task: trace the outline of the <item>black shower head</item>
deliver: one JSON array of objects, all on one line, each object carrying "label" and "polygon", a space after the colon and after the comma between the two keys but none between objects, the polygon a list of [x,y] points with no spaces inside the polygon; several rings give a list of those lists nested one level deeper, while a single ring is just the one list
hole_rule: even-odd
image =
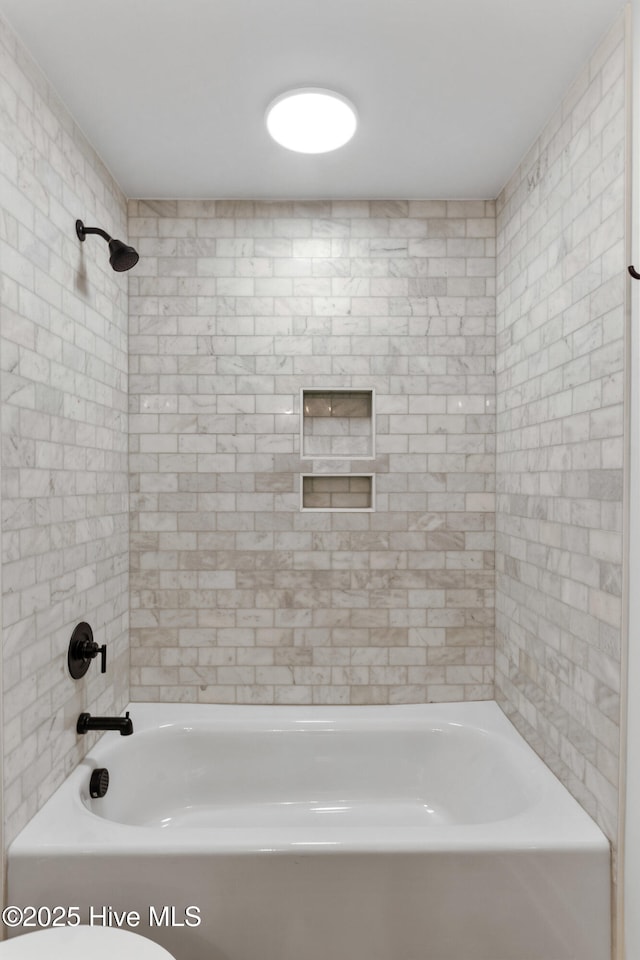
[{"label": "black shower head", "polygon": [[85,240],[86,235],[91,234],[98,234],[108,242],[110,253],[110,263],[115,272],[123,272],[132,268],[139,261],[139,255],[135,249],[119,240],[111,238],[106,232],[99,228],[85,227],[81,220],[76,220],[76,234],[81,241]]},{"label": "black shower head", "polygon": [[110,263],[114,271],[121,272],[126,271],[133,267],[139,260],[139,256],[137,252],[133,247],[128,245],[117,239],[112,239],[109,241],[110,259]]}]

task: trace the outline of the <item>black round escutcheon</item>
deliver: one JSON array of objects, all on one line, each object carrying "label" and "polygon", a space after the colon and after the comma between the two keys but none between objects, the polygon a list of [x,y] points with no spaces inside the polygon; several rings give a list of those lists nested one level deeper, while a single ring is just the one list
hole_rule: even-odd
[{"label": "black round escutcheon", "polygon": [[99,655],[101,656],[101,672],[106,673],[106,645],[99,646],[94,642],[92,628],[87,622],[80,622],[75,627],[69,643],[67,662],[70,675],[75,679],[79,679],[85,675],[93,659]]},{"label": "black round escutcheon", "polygon": [[109,785],[109,773],[107,768],[97,768],[92,771],[90,782],[90,796],[93,798],[103,798],[107,792]]},{"label": "black round escutcheon", "polygon": [[86,656],[85,651],[86,648],[93,645],[93,633],[90,625],[85,622],[80,622],[75,627],[70,640],[68,651],[68,657],[67,662],[70,675],[75,679],[81,678],[87,671],[91,663],[91,658]]}]

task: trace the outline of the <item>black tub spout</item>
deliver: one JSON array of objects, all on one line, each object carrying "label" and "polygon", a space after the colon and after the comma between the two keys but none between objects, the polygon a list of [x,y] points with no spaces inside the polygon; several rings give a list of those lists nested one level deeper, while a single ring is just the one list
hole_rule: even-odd
[{"label": "black tub spout", "polygon": [[85,734],[90,731],[103,730],[110,730],[119,731],[122,736],[127,736],[133,734],[133,724],[128,711],[124,717],[93,717],[88,713],[81,713],[77,722],[77,734]]}]

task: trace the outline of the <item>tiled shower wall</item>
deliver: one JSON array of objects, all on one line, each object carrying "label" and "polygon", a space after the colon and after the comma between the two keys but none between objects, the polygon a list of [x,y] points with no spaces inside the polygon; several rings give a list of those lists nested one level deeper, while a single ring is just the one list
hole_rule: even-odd
[{"label": "tiled shower wall", "polygon": [[[490,698],[493,694],[495,210],[493,202],[333,202],[299,203],[134,201],[129,204],[129,236],[142,255],[130,282],[130,418],[132,489],[132,695],[138,699],[271,703],[372,703]],[[300,459],[300,390],[375,390],[375,459]],[[375,474],[374,512],[306,512],[300,510],[300,478],[302,474]]]},{"label": "tiled shower wall", "polygon": [[[110,269],[106,244],[94,236],[81,246],[74,229],[76,217],[126,236],[126,203],[118,188],[11,31],[0,20],[0,281],[2,377],[2,424],[4,759],[5,842],[9,842],[78,762],[89,744],[74,732],[78,714],[85,709],[101,713],[119,711],[128,700],[127,306],[126,281]],[[108,674],[101,677],[97,663],[81,681],[72,680],[66,670],[67,645],[75,623],[89,620],[99,643],[108,644]]]},{"label": "tiled shower wall", "polygon": [[497,473],[497,616],[496,697],[515,723],[613,840],[616,833],[621,669],[625,286],[625,62],[624,23],[620,22],[603,42],[498,200]]}]

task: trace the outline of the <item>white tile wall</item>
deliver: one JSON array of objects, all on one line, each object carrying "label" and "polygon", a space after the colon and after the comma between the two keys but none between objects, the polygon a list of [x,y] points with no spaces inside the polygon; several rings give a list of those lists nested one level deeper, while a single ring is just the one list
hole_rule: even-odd
[{"label": "white tile wall", "polygon": [[[117,186],[11,31],[0,21],[0,282],[2,378],[2,430],[4,750],[5,839],[8,843],[83,756],[89,739],[76,737],[75,719],[84,708],[101,713],[121,710],[128,697],[127,299],[127,279],[109,269],[107,244],[94,236],[81,245],[74,232],[76,218],[126,237],[126,203]],[[92,623],[97,641],[108,643],[108,674],[102,678],[96,664],[84,680],[74,682],[66,672],[66,650],[74,624],[82,619]]]},{"label": "white tile wall", "polygon": [[[490,698],[493,694],[494,424],[494,266],[495,214],[493,202],[333,202],[301,203],[133,201],[128,230],[142,257],[130,283],[130,406],[132,493],[132,694],[139,699],[288,703],[359,703]],[[376,391],[375,460],[300,459],[300,390],[338,388]],[[376,473],[375,513],[301,513],[300,474]]]},{"label": "white tile wall", "polygon": [[598,821],[611,840],[616,838],[621,670],[625,283],[625,62],[624,23],[620,21],[602,43],[498,200],[497,465],[497,623],[496,698],[554,771]]}]

